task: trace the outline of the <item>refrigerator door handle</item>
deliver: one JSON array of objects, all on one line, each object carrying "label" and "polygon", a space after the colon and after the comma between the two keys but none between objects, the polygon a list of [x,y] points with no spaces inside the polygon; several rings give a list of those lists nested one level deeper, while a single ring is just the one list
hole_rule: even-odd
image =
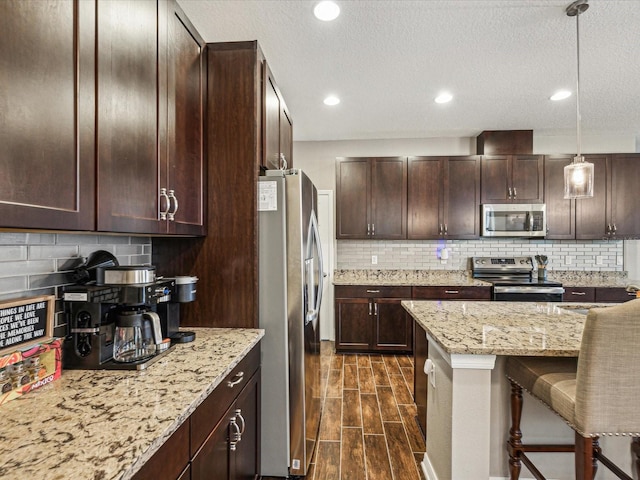
[{"label": "refrigerator door handle", "polygon": [[[315,211],[312,210],[310,218],[307,245],[307,258],[310,259],[313,257],[313,248],[316,247],[318,254],[317,258],[318,264],[318,290],[317,297],[311,291],[308,298],[313,301],[313,305],[310,305],[306,315],[306,323],[314,321],[318,318],[322,299],[324,274],[323,265],[323,258],[319,232]],[[314,289],[313,270],[309,274],[310,283],[307,288]],[[310,262],[311,267],[314,262]]]}]

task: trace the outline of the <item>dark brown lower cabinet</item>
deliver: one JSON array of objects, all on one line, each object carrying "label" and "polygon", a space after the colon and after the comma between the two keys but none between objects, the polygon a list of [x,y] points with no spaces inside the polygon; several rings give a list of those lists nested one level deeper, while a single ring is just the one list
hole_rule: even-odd
[{"label": "dark brown lower cabinet", "polygon": [[255,480],[258,476],[259,463],[260,361],[260,349],[256,346],[225,378],[221,384],[213,391],[133,478],[139,480],[177,479],[182,480]]},{"label": "dark brown lower cabinet", "polygon": [[595,302],[595,287],[565,287],[565,291],[563,295],[563,302]]},{"label": "dark brown lower cabinet", "polygon": [[625,302],[636,298],[636,294],[631,292],[627,292],[624,287],[595,287],[595,302],[600,302],[605,303],[609,302],[614,303]]},{"label": "dark brown lower cabinet", "polygon": [[413,350],[413,321],[401,305],[402,299],[411,299],[411,287],[397,287],[335,286],[335,292],[336,352],[386,352],[407,353]]}]

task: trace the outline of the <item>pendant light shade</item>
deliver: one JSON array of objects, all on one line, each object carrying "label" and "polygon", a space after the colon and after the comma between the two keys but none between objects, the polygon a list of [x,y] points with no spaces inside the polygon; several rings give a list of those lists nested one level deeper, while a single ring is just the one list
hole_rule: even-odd
[{"label": "pendant light shade", "polygon": [[584,156],[581,155],[581,126],[580,103],[580,51],[579,16],[587,10],[589,6],[586,0],[577,0],[568,6],[566,10],[566,14],[571,17],[576,16],[577,58],[576,104],[577,144],[577,154],[574,158],[571,164],[564,168],[564,199],[576,199],[593,197],[594,169],[594,164],[585,161]]}]

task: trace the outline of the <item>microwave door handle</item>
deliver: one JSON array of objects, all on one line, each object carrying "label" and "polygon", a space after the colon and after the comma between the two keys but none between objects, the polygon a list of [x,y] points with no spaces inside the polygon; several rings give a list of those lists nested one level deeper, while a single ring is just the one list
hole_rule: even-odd
[{"label": "microwave door handle", "polygon": [[533,231],[533,216],[532,212],[527,212],[527,228],[529,232]]}]

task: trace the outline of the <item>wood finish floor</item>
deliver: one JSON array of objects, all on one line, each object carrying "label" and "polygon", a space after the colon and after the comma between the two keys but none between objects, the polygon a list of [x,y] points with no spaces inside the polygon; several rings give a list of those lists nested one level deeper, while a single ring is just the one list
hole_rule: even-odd
[{"label": "wood finish floor", "polygon": [[307,480],[422,480],[419,464],[423,457],[425,446],[416,418],[416,407],[413,401],[413,361],[411,356],[401,355],[335,354],[332,342],[322,342],[323,417],[321,421],[318,444]]}]

